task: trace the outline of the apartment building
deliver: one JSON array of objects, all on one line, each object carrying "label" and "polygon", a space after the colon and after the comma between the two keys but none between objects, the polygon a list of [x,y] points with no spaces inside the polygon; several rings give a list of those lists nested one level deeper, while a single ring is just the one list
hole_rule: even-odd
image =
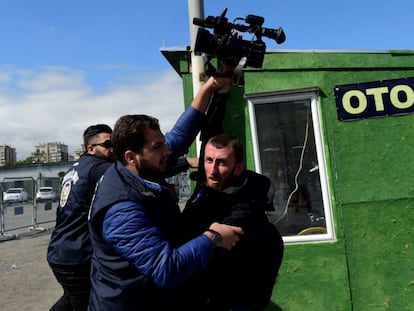
[{"label": "apartment building", "polygon": [[50,142],[46,143],[41,143],[35,147],[35,151],[33,155],[35,162],[49,163],[52,162],[65,162],[69,160],[68,146],[60,142]]},{"label": "apartment building", "polygon": [[0,145],[0,166],[10,165],[14,165],[16,162],[16,150],[8,145]]}]

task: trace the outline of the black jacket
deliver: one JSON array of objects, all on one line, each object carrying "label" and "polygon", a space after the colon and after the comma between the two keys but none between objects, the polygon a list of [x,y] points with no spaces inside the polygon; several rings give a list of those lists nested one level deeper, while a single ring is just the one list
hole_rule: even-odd
[{"label": "black jacket", "polygon": [[274,225],[268,222],[265,211],[274,209],[272,202],[273,197],[270,179],[247,169],[234,184],[222,191],[217,191],[204,185],[198,185],[194,193],[188,201],[182,214],[183,220],[187,228],[190,238],[208,229],[211,223],[216,221],[222,223],[242,227],[244,232],[237,246],[230,251],[217,247],[214,261],[206,270],[199,274],[186,284],[188,292],[195,291],[192,297],[201,297],[201,293],[205,293],[205,296],[192,302],[193,306],[199,304],[204,307],[198,306],[199,310],[227,310],[231,307],[239,306],[253,310],[263,310],[270,300],[276,277],[282,260],[284,247],[282,238]]}]

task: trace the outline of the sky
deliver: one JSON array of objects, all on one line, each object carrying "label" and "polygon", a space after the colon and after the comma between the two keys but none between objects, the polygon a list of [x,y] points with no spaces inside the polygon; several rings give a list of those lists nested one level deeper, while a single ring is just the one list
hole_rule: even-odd
[{"label": "sky", "polygon": [[[70,154],[81,147],[83,130],[91,124],[106,123],[112,127],[120,116],[127,114],[148,114],[158,118],[164,132],[170,129],[184,108],[182,87],[180,78],[160,52],[162,48],[182,48],[190,44],[190,23],[187,0],[168,1],[164,0],[140,1],[136,0],[0,0],[0,145],[8,145],[16,149],[17,161],[28,158],[39,143],[60,142],[68,145]],[[226,7],[229,21],[252,14],[264,17],[263,28],[283,28],[286,34],[286,41],[280,45],[270,39],[264,38],[268,50],[365,50],[414,49],[412,13],[414,9],[412,0],[379,1],[367,0],[336,2],[317,0],[312,1],[242,0],[203,0],[204,16],[219,16]],[[247,40],[252,36],[245,32],[242,37]]]}]

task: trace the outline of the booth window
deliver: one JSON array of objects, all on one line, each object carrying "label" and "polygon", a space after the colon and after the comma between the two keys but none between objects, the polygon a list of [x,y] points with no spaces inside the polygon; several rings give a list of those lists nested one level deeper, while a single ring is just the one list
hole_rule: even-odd
[{"label": "booth window", "polygon": [[309,88],[288,91],[251,94],[246,95],[248,103],[253,146],[255,169],[271,179],[273,186],[275,211],[268,212],[268,219],[277,226],[285,242],[328,241],[334,240],[334,235],[331,206],[327,179],[324,150],[322,140],[321,128],[317,93],[319,88]]}]

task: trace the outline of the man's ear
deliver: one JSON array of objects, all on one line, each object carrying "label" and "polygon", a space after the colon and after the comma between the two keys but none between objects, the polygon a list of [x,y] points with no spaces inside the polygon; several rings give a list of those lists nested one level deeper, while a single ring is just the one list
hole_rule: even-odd
[{"label": "man's ear", "polygon": [[136,163],[136,159],[135,154],[136,156],[135,152],[131,151],[132,150],[127,150],[126,152],[125,150],[124,157],[126,164],[134,165],[135,167]]},{"label": "man's ear", "polygon": [[93,146],[89,145],[88,145],[86,149],[86,152],[91,155],[95,155],[95,150]]},{"label": "man's ear", "polygon": [[238,163],[237,163],[235,168],[235,172],[234,170],[236,177],[237,177],[241,175],[244,170],[244,163],[242,162]]}]

